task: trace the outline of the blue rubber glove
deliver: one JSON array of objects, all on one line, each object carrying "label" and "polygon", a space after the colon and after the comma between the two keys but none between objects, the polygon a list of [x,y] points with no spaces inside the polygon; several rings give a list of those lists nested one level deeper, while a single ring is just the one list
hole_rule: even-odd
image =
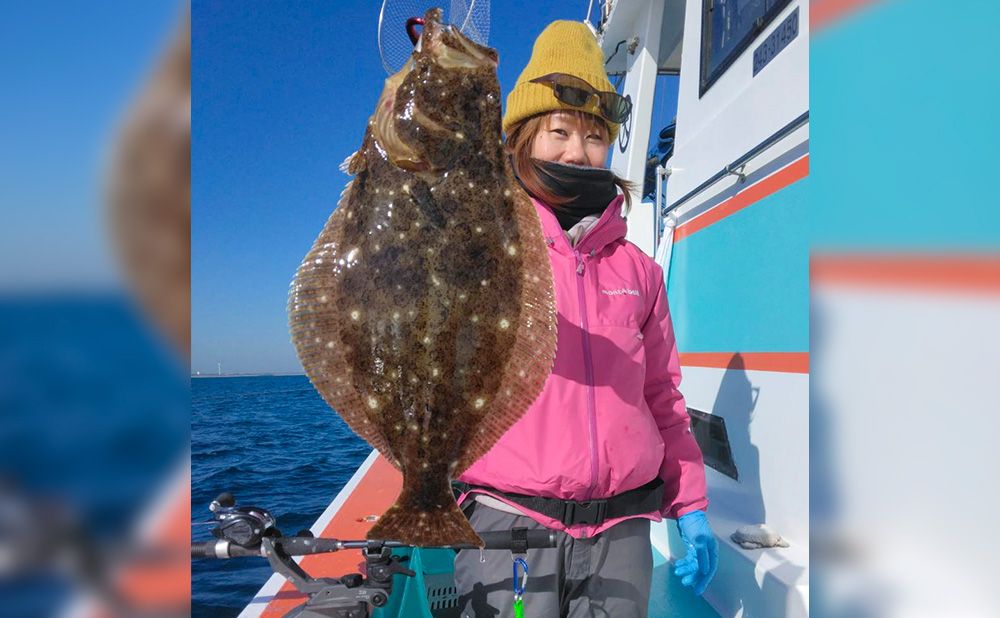
[{"label": "blue rubber glove", "polygon": [[708,522],[705,511],[697,510],[687,513],[676,520],[681,538],[687,546],[688,551],[685,557],[675,563],[674,574],[682,578],[681,582],[684,586],[693,587],[696,595],[702,595],[716,573],[718,562],[718,542]]}]

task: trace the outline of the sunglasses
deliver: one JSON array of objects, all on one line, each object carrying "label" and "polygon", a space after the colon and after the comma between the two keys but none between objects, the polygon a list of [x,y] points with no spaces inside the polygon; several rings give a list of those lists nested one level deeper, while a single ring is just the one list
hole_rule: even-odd
[{"label": "sunglasses", "polygon": [[531,82],[546,85],[552,88],[555,98],[561,102],[574,107],[581,107],[587,104],[595,95],[598,99],[598,106],[601,116],[612,123],[621,124],[629,117],[632,106],[630,96],[623,97],[616,92],[598,91],[586,81],[571,75],[559,73],[553,73],[530,80]]}]

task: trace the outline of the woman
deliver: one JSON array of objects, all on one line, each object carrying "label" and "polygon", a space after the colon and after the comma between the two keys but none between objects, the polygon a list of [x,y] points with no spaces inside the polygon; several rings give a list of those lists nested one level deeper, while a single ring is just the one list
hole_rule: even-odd
[{"label": "woman", "polygon": [[[589,29],[583,23],[559,21],[548,26],[537,39],[530,60],[508,97],[503,126],[515,173],[533,199],[548,243],[558,309],[558,347],[553,369],[540,396],[523,416],[484,457],[463,473],[458,482],[459,502],[476,530],[524,528],[558,530],[557,548],[528,551],[529,578],[522,605],[527,616],[646,616],[652,569],[649,524],[664,517],[675,518],[690,553],[675,565],[675,572],[700,595],[711,579],[717,562],[717,543],[707,523],[704,466],[679,389],[679,363],[665,293],[662,268],[625,238],[626,224],[621,212],[629,200],[628,185],[604,167],[609,149],[631,105],[615,93],[604,70],[603,55]],[[455,560],[455,574],[464,616],[515,615],[511,557],[502,552],[460,551]]]}]

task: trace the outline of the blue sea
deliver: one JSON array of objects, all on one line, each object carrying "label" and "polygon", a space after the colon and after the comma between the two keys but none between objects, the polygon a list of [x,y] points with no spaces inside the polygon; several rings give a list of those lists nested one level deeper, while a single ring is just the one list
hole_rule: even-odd
[{"label": "blue sea", "polygon": [[[258,376],[250,377],[194,378],[191,383],[192,536],[195,541],[211,539],[210,526],[196,524],[210,520],[209,504],[221,491],[233,492],[238,504],[265,507],[275,516],[282,533],[289,534],[311,527],[370,452],[371,448],[355,435],[321,398],[305,376]],[[216,617],[237,616],[272,573],[264,558],[241,558],[223,561],[198,559],[192,563],[192,616]]]},{"label": "blue sea", "polygon": [[[0,568],[0,597],[3,616],[58,616],[83,591],[110,574],[102,560],[66,560],[66,556],[118,555],[127,538],[186,457],[189,425],[188,381],[175,356],[124,295],[114,292],[59,293],[55,292],[9,293],[0,294],[0,548],[12,539],[24,540],[34,548],[30,561],[12,563],[13,569]],[[37,538],[46,538],[51,545],[37,545]]]}]

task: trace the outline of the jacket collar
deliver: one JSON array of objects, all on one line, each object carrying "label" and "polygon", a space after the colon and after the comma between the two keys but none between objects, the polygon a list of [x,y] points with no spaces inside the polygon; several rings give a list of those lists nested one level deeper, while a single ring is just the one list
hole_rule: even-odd
[{"label": "jacket collar", "polygon": [[[607,207],[598,221],[586,234],[576,247],[575,252],[586,253],[601,251],[605,246],[624,238],[627,230],[627,224],[621,213],[621,209],[624,199],[624,195],[617,195]],[[565,255],[573,255],[574,249],[558,221],[552,209],[546,204],[532,197],[532,200],[542,224],[543,233],[549,246]]]}]

